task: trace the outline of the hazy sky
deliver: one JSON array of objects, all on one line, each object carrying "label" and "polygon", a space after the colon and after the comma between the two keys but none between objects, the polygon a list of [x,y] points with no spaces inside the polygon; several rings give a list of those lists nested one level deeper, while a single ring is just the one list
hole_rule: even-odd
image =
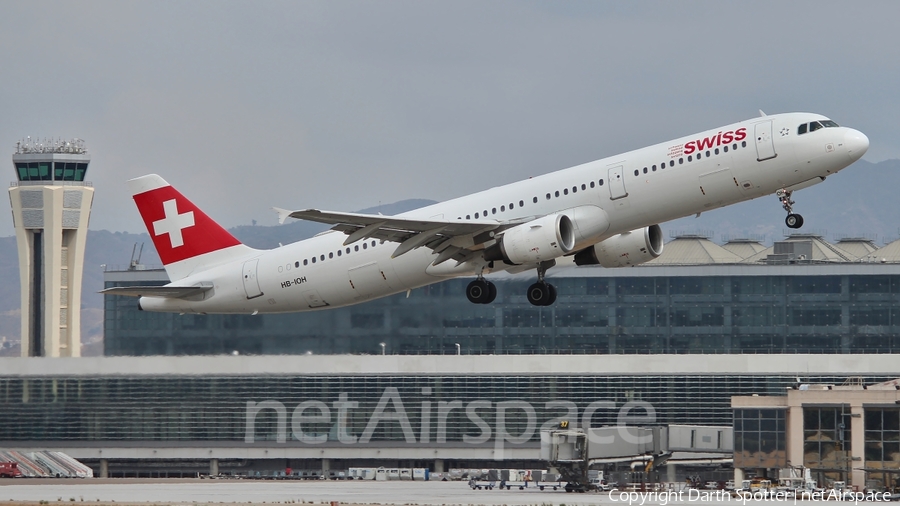
[{"label": "hazy sky", "polygon": [[[0,23],[0,143],[10,158],[16,141],[26,136],[84,138],[92,157],[88,178],[96,188],[91,229],[144,231],[124,181],[149,172],[159,173],[224,225],[277,222],[270,207],[354,210],[412,197],[442,200],[755,116],[758,112],[817,111],[870,137],[869,162],[900,157],[900,41],[897,36],[900,2],[766,2],[489,2],[438,1],[44,2],[4,1]],[[0,237],[14,234],[8,211],[0,219]],[[11,158],[6,159],[9,180],[15,179]]]}]

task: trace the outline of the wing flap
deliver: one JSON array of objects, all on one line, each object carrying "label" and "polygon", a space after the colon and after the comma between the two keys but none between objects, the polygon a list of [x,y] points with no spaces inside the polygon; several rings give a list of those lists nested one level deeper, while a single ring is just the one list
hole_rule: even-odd
[{"label": "wing flap", "polygon": [[174,298],[187,298],[202,294],[212,289],[213,285],[211,283],[192,286],[138,286],[114,287],[105,289],[98,292],[107,295],[114,295],[138,297],[144,296],[151,297]]}]

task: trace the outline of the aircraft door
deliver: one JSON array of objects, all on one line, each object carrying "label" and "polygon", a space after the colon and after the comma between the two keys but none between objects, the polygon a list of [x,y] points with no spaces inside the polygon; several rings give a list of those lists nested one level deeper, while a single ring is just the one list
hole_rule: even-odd
[{"label": "aircraft door", "polygon": [[245,262],[243,265],[243,284],[247,298],[252,299],[263,295],[259,285],[257,274],[258,259],[254,259]]},{"label": "aircraft door", "polygon": [[608,184],[611,201],[629,196],[625,188],[624,175],[624,170],[622,165],[608,169]]},{"label": "aircraft door", "polygon": [[755,124],[755,132],[756,146],[758,155],[757,160],[762,161],[777,157],[774,146],[774,142],[772,134],[772,120]]}]

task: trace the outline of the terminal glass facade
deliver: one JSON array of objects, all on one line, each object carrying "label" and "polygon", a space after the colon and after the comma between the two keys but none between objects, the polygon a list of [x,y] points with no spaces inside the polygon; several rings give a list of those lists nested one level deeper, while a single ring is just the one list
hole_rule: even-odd
[{"label": "terminal glass facade", "polygon": [[[732,395],[784,395],[785,388],[796,381],[793,375],[485,375],[358,375],[324,376],[282,375],[228,376],[158,376],[0,377],[0,445],[19,446],[21,442],[156,441],[163,445],[181,445],[187,441],[342,445],[341,435],[366,442],[398,442],[408,444],[475,444],[493,439],[502,407],[506,432],[536,445],[542,425],[557,426],[562,419],[584,422],[585,413],[592,411],[591,426],[615,425],[624,406],[637,406],[638,424],[682,424],[731,426],[734,419],[736,440],[747,457],[763,462],[784,457],[784,411],[768,410],[731,411]],[[821,416],[809,418],[811,453],[832,458],[836,411],[823,408]],[[879,430],[877,437],[887,452],[896,442],[896,430]],[[846,377],[813,375],[809,381],[840,384]],[[896,411],[884,417],[881,427],[896,427]],[[866,377],[866,382],[884,381],[883,377]],[[408,425],[397,421],[401,412]],[[384,418],[376,417],[380,404]]]},{"label": "terminal glass facade", "polygon": [[816,470],[838,473],[849,473],[852,467],[851,450],[851,414],[849,406],[804,407],[803,411],[804,429],[804,466]]},{"label": "terminal glass facade", "polygon": [[782,468],[787,467],[786,439],[786,409],[779,409],[740,408],[734,410],[734,466],[740,468]]},{"label": "terminal glass facade", "polygon": [[[900,407],[873,407],[865,409],[865,455],[866,465],[872,474],[878,468],[896,474],[900,469]],[[887,482],[886,478],[882,477],[882,482]]]},{"label": "terminal glass facade", "polygon": [[[262,354],[381,354],[384,342],[386,354],[456,354],[458,343],[462,354],[528,354],[833,353],[900,353],[900,264],[829,264],[800,266],[747,265],[687,267],[641,267],[626,269],[562,268],[549,280],[558,287],[559,298],[552,307],[534,307],[525,300],[525,288],[534,280],[526,276],[496,279],[499,296],[491,305],[472,305],[463,294],[469,279],[450,280],[413,291],[346,308],[314,312],[277,315],[185,315],[139,312],[134,298],[106,296],[105,354],[114,355]],[[141,284],[139,280],[111,280],[107,277],[106,287]]]}]

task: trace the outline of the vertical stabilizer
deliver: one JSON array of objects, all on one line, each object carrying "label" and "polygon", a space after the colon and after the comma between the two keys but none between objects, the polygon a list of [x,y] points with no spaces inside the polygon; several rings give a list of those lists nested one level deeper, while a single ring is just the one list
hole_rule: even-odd
[{"label": "vertical stabilizer", "polygon": [[210,267],[251,255],[255,250],[244,245],[158,175],[150,174],[128,181],[129,188],[150,236],[172,282]]}]

